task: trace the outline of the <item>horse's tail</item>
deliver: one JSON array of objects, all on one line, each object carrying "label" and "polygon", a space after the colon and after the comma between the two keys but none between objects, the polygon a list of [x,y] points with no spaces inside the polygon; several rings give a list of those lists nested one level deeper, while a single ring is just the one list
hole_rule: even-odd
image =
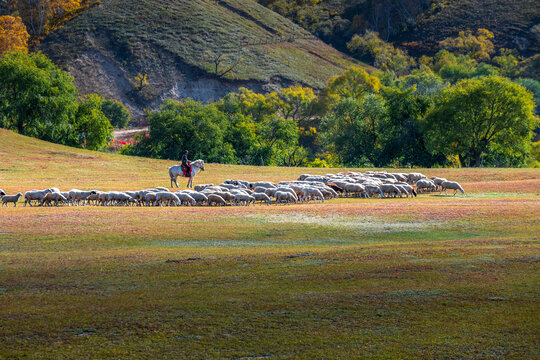
[{"label": "horse's tail", "polygon": [[170,167],[168,170],[170,178],[173,179],[174,179],[175,176],[174,175],[173,170],[172,172],[173,167]]}]

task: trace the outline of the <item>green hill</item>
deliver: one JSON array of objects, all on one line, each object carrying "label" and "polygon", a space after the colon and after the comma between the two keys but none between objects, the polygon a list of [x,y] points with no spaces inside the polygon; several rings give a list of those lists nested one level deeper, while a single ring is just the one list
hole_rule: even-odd
[{"label": "green hill", "polygon": [[[104,0],[70,21],[41,41],[40,49],[73,75],[82,93],[97,92],[105,96],[118,99],[139,110],[157,105],[166,97],[179,98],[190,97],[200,100],[213,100],[242,86],[261,91],[296,84],[320,88],[332,77],[353,65],[354,61],[326,44],[285,18],[250,0],[139,0],[127,2],[120,0]],[[133,79],[138,73],[147,74],[149,85],[141,91],[134,90]],[[221,55],[227,59],[217,68],[220,74],[236,63],[233,70],[222,76],[216,73],[212,59]]]}]

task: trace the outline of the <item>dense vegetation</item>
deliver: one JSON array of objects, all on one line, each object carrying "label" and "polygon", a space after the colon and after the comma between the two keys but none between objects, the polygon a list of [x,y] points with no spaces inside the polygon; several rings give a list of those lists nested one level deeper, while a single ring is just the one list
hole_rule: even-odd
[{"label": "dense vegetation", "polygon": [[462,31],[483,27],[493,30],[497,37],[497,48],[517,47],[524,54],[531,54],[540,49],[537,34],[540,9],[536,0],[509,1],[503,0],[376,0],[369,1],[363,0],[257,0],[262,4],[290,19],[340,50],[347,51],[345,44],[354,36],[369,31],[377,32],[386,40],[400,44],[417,55],[426,54],[434,54],[439,48],[439,42]]},{"label": "dense vegetation", "polygon": [[[350,166],[511,166],[534,165],[538,159],[530,157],[534,129],[539,125],[535,114],[535,101],[539,95],[540,83],[534,79],[508,78],[517,76],[517,57],[511,50],[493,57],[492,33],[481,29],[475,34],[462,32],[458,37],[447,39],[444,45],[450,50],[441,50],[432,58],[424,56],[417,61],[372,33],[356,39],[355,47],[381,60],[379,65],[382,70],[369,74],[361,68],[352,68],[330,81],[317,97],[309,88],[293,87],[265,94],[256,94],[246,89],[228,95],[218,102],[206,105],[189,101],[182,103],[169,102],[160,110],[149,115],[150,135],[135,146],[124,149],[124,153],[165,158],[178,158],[185,147],[194,150],[194,156],[220,162],[243,164],[297,166],[301,165],[322,166],[342,164]],[[196,127],[196,133],[185,130]],[[212,128],[200,122],[212,123]]]},{"label": "dense vegetation", "polygon": [[26,54],[22,52],[8,52],[0,60],[0,126],[17,131],[21,134],[27,135],[53,142],[74,146],[84,146],[90,149],[97,150],[104,148],[111,136],[112,128],[108,118],[102,112],[103,99],[96,95],[90,95],[79,100],[79,94],[73,83],[73,79],[63,71],[57,68],[48,58],[41,54]]}]

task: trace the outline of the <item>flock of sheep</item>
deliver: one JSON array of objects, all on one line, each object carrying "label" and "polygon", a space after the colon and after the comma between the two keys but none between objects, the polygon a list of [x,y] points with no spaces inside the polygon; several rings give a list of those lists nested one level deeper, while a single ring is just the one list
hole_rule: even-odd
[{"label": "flock of sheep", "polygon": [[[458,191],[465,192],[458,183],[435,177],[430,178],[420,173],[389,173],[385,171],[369,171],[364,173],[353,172],[319,175],[302,174],[296,181],[283,181],[276,184],[268,181],[251,182],[240,180],[227,180],[219,185],[198,185],[192,190],[184,190],[173,192],[161,187],[137,191],[105,192],[96,190],[86,191],[74,189],[68,192],[62,192],[57,188],[27,191],[24,195],[24,205],[36,206],[83,205],[110,206],[194,206],[198,205],[219,206],[246,206],[257,203],[269,205],[316,201],[322,202],[342,196],[347,197],[381,198],[417,196],[417,193],[438,191],[447,193],[447,189],[454,190],[454,196]],[[0,189],[1,206],[15,205],[24,194],[8,195]]]}]

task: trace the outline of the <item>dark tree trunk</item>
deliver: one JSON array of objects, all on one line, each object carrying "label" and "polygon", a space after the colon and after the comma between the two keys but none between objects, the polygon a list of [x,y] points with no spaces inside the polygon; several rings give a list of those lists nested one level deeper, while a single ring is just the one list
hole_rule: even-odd
[{"label": "dark tree trunk", "polygon": [[477,151],[474,153],[475,163],[475,167],[481,167],[482,163],[482,156],[481,158],[482,153],[481,151]]}]

